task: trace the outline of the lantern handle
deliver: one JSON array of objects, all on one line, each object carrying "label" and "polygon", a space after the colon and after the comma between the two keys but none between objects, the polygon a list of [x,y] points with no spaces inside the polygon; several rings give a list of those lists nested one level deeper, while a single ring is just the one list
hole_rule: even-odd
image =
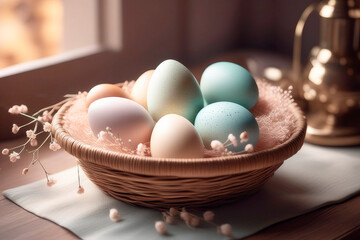
[{"label": "lantern handle", "polygon": [[301,75],[302,71],[301,62],[302,37],[303,30],[306,22],[309,16],[317,7],[319,3],[313,3],[307,7],[302,14],[296,26],[294,38],[293,57],[293,73],[295,88],[298,92],[297,92],[301,97],[302,80]]}]

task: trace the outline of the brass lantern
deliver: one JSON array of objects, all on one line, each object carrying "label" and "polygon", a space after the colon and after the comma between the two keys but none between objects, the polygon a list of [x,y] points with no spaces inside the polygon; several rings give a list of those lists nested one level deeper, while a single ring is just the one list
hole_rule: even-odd
[{"label": "brass lantern", "polygon": [[[304,100],[304,107],[307,117],[308,125],[306,141],[316,144],[332,146],[338,146],[355,145],[360,144],[360,0],[326,0],[311,5],[305,10],[296,26],[294,44],[293,67],[296,88],[300,98]],[[320,44],[311,49],[309,60],[303,69],[301,65],[301,44],[303,29],[308,16],[315,11],[318,13],[320,20]]]}]

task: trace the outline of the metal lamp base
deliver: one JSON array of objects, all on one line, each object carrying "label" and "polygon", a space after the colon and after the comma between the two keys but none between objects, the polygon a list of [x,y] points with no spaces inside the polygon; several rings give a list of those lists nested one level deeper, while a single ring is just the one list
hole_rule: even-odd
[{"label": "metal lamp base", "polygon": [[308,126],[305,141],[309,143],[327,146],[347,146],[360,145],[360,124],[354,118],[353,126],[350,125],[346,126],[340,126],[336,124],[336,120],[334,115],[323,113],[312,113],[307,115]]}]

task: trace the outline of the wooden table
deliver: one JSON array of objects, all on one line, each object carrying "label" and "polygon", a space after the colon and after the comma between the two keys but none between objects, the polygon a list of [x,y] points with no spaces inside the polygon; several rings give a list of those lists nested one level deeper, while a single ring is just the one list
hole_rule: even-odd
[{"label": "wooden table", "polygon": [[[251,240],[260,239],[360,239],[360,197],[359,195],[339,204],[335,204],[289,220],[275,224],[245,239]],[[0,239],[74,239],[79,239],[73,233],[47,220],[40,218],[33,214],[28,212],[0,195]],[[11,163],[7,156],[1,156],[0,163],[0,191],[33,182],[37,180],[44,179],[44,188],[46,182],[44,178],[44,174],[39,165],[35,165],[26,176],[21,174],[23,168],[27,167],[30,161],[30,156],[24,153],[16,163]],[[76,165],[76,160],[69,154],[62,150],[55,152],[43,148],[40,153],[41,158],[48,171],[54,173],[72,167]],[[22,139],[0,143],[0,150],[6,147],[14,146],[23,143]]]}]

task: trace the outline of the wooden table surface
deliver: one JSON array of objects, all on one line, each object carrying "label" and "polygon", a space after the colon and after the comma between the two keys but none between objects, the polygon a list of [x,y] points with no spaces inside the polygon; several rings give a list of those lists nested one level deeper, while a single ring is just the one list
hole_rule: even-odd
[{"label": "wooden table surface", "polygon": [[[245,239],[251,240],[260,239],[360,239],[360,197],[359,195],[339,204],[335,204],[289,220],[275,224]],[[79,239],[74,234],[50,221],[40,218],[33,214],[28,212],[0,195],[0,239],[64,239]],[[12,164],[7,156],[1,156],[0,161],[0,189],[1,191],[32,182],[37,180],[44,179],[44,188],[46,182],[44,178],[44,174],[39,165],[33,166],[27,175],[21,175],[22,169],[28,166],[30,159],[28,154],[23,154],[20,160]],[[41,158],[48,171],[54,173],[72,167],[76,165],[76,160],[69,154],[62,150],[53,153],[45,148],[40,153]],[[24,141],[20,139],[0,143],[0,149],[22,143]]]}]

